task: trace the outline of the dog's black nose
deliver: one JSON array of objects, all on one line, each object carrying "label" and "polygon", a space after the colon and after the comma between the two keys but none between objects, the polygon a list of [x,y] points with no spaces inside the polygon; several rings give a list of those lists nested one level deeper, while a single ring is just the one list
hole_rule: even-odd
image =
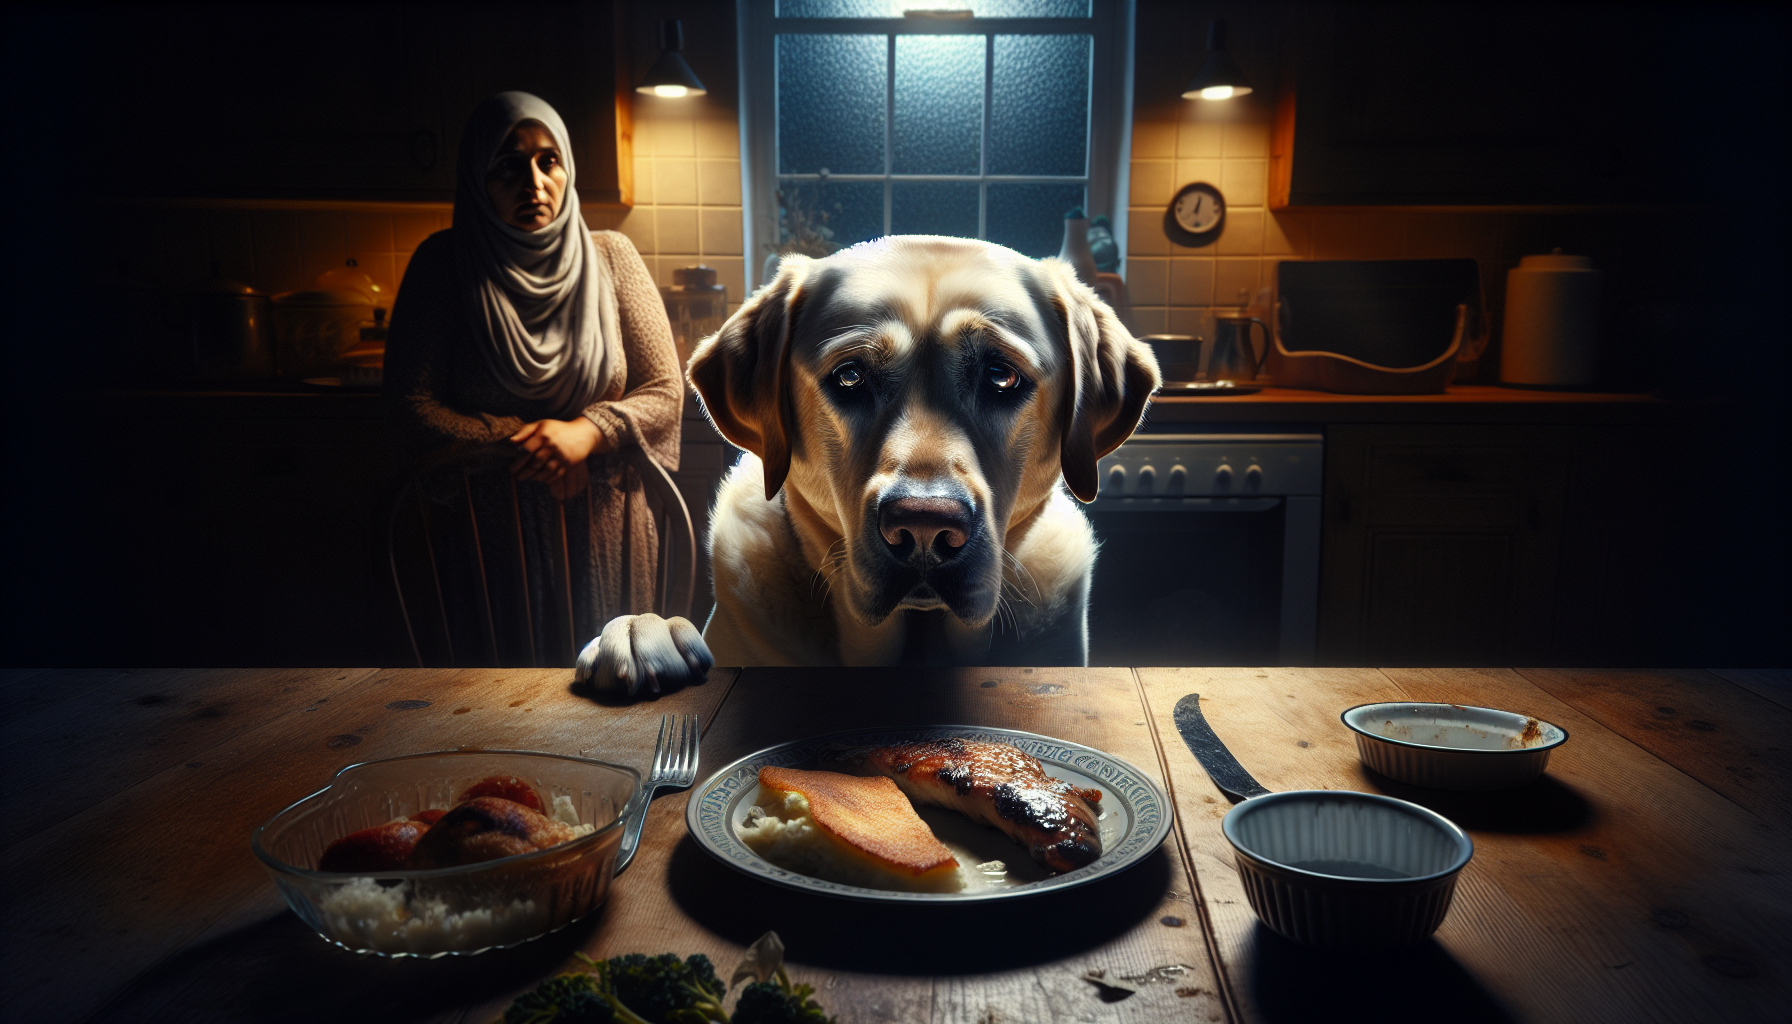
[{"label": "dog's black nose", "polygon": [[882,503],[879,510],[879,525],[882,536],[891,547],[898,548],[912,539],[919,551],[930,551],[943,560],[951,557],[966,544],[971,532],[972,510],[966,502],[950,497],[904,497]]}]

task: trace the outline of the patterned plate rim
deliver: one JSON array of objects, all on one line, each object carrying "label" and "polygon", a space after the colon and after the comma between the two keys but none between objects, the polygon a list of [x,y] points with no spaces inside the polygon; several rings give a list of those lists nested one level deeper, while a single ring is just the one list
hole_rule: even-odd
[{"label": "patterned plate rim", "polygon": [[[955,903],[1020,898],[1071,888],[1115,875],[1141,862],[1162,844],[1172,825],[1171,806],[1161,786],[1127,761],[1085,745],[1025,731],[986,726],[932,725],[909,727],[851,729],[790,741],[747,754],[718,770],[692,789],[686,812],[687,829],[698,846],[723,863],[754,878],[796,890],[870,902],[915,903]],[[1121,798],[1131,819],[1124,835],[1094,862],[1076,870],[1010,888],[976,893],[915,893],[881,890],[841,884],[785,870],[754,854],[733,832],[731,817],[736,801],[757,784],[758,768],[768,765],[785,766],[813,761],[815,748],[831,742],[885,743],[944,738],[957,737],[1009,743],[1037,758],[1100,782],[1105,789]]]}]

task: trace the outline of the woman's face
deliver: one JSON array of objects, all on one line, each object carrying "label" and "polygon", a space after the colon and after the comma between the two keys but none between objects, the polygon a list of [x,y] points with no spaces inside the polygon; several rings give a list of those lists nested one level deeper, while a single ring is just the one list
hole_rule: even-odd
[{"label": "woman's face", "polygon": [[485,187],[491,207],[506,223],[526,231],[538,230],[553,222],[559,212],[567,181],[564,163],[551,133],[537,122],[523,122],[513,130],[502,146],[486,178]]}]

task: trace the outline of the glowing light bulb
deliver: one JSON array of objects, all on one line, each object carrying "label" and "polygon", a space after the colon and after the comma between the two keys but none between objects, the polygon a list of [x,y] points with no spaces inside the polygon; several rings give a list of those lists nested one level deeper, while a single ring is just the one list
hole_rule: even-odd
[{"label": "glowing light bulb", "polygon": [[655,95],[668,98],[681,98],[688,95],[690,89],[683,85],[660,85],[652,87]]},{"label": "glowing light bulb", "polygon": [[1200,97],[1204,100],[1224,100],[1232,98],[1235,93],[1234,87],[1227,85],[1207,87],[1200,90]]}]

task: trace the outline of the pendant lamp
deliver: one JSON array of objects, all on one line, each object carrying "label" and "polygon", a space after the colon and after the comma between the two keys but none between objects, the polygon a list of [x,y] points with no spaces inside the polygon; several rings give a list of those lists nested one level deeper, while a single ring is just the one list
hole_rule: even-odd
[{"label": "pendant lamp", "polygon": [[645,77],[637,87],[639,93],[671,98],[705,95],[707,90],[681,55],[684,42],[681,21],[677,19],[665,19],[661,24],[660,34],[662,51]]},{"label": "pendant lamp", "polygon": [[1201,66],[1182,94],[1184,99],[1223,100],[1250,93],[1253,89],[1227,48],[1225,20],[1215,20],[1210,23],[1208,35],[1208,52]]}]

